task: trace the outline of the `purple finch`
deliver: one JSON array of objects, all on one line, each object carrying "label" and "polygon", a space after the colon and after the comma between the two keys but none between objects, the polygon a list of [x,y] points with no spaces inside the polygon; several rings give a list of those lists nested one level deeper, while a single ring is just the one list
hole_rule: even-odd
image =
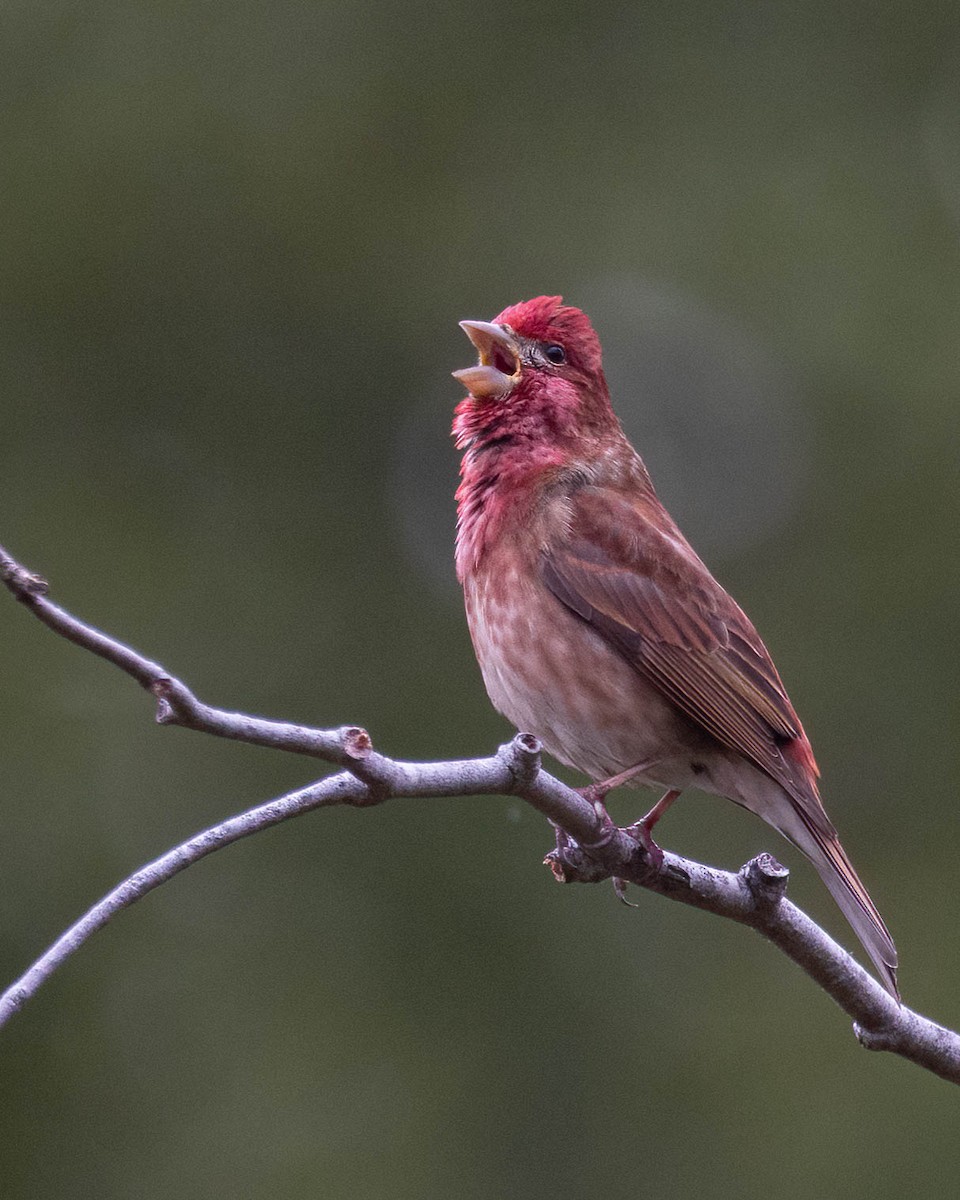
[{"label": "purple finch", "polygon": [[491,701],[517,728],[534,733],[553,756],[593,778],[595,799],[625,781],[668,789],[665,796],[636,828],[639,838],[655,853],[649,830],[682,790],[693,786],[741,804],[777,829],[810,859],[871,957],[885,987],[896,997],[896,950],[882,919],[844,851],[820,800],[814,754],[772,661],[750,620],[708,571],[657,498],[649,475],[611,408],[598,339],[586,315],[555,297],[542,297],[506,308],[493,322],[463,321],[462,326],[479,353],[478,365],[454,373],[471,394],[457,407],[453,431],[463,455],[458,501],[457,568],[476,654]]}]

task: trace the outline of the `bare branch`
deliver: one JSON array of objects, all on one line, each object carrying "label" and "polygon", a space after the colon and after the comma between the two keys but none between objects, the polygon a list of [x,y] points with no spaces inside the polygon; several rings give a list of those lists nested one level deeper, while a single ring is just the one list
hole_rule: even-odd
[{"label": "bare branch", "polygon": [[287,723],[268,720],[215,708],[202,703],[184,683],[158,664],[121,642],[84,623],[49,600],[47,582],[18,563],[0,545],[0,581],[46,625],[61,636],[117,666],[155,696],[157,703],[156,719],[158,723],[176,725],[221,737],[301,754],[344,765],[347,760],[341,756],[344,735],[350,733],[365,736],[361,730],[349,726],[339,730],[320,730]]},{"label": "bare branch", "polygon": [[216,850],[298,814],[326,804],[342,803],[340,792],[365,792],[365,786],[347,772],[328,778],[223,822],[196,835],[140,869],[107,894],[76,922],[13,984],[0,997],[0,1026],[6,1023],[56,970],[98,930],[114,916],[184,869]]},{"label": "bare branch", "polygon": [[539,742],[529,734],[519,734],[490,758],[428,763],[401,762],[376,753],[368,734],[357,726],[320,730],[228,712],[205,705],[182,682],[134,650],[76,619],[48,599],[46,582],[26,570],[0,547],[0,580],[52,630],[118,666],[158,698],[158,720],[233,739],[307,755],[342,765],[348,769],[229,819],[198,834],[141,869],[112,890],[56,941],[0,998],[0,1026],[7,1022],[67,958],[118,912],[213,851],[306,811],[335,805],[372,806],[391,799],[511,794],[525,800],[547,817],[557,829],[557,847],[544,859],[559,882],[625,881],[756,929],[801,967],[854,1019],[856,1035],[864,1047],[896,1053],[952,1082],[960,1084],[960,1036],[898,1004],[841,946],[784,896],[789,873],[769,855],[760,855],[734,875],[667,852],[657,867],[628,831],[606,823],[583,797],[541,768]]}]

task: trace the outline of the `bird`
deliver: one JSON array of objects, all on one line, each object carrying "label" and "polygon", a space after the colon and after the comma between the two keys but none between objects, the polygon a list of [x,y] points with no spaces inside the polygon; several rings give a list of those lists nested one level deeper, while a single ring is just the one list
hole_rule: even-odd
[{"label": "bird", "polygon": [[711,574],[659,500],[649,473],[611,407],[599,340],[587,315],[558,296],[541,296],[506,307],[493,321],[466,320],[459,322],[479,355],[476,364],[452,373],[468,392],[455,409],[452,434],[462,455],[457,501],[456,566],[473,646],[490,701],[516,728],[534,734],[552,756],[594,780],[585,791],[604,817],[606,792],[624,783],[664,789],[663,798],[631,830],[656,860],[651,830],[680,794],[689,787],[730,799],[772,825],[811,861],[872,960],[883,986],[898,1000],[896,947],[878,910],[860,880],[821,801],[814,752],[766,647],[746,614]]}]

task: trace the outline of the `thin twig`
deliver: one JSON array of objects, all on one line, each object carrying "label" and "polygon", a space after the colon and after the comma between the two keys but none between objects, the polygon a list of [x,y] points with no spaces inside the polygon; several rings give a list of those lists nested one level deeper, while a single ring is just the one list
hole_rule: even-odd
[{"label": "thin twig", "polygon": [[49,599],[47,581],[18,564],[0,545],[0,579],[20,602],[27,606],[44,624],[63,637],[115,665],[134,679],[157,699],[156,718],[158,723],[179,726],[226,738],[310,756],[343,765],[345,761],[339,756],[344,734],[356,727],[333,730],[319,730],[289,723],[273,721],[215,708],[201,702],[185,684],[157,663],[116,639],[79,620]]},{"label": "thin twig", "polygon": [[768,855],[760,855],[735,875],[665,852],[662,864],[654,865],[628,831],[605,824],[585,799],[541,768],[539,742],[529,734],[519,734],[490,758],[428,763],[401,762],[375,752],[367,732],[356,726],[319,730],[220,710],[200,702],[185,684],[153,661],[72,616],[48,599],[46,582],[25,569],[0,547],[0,580],[52,630],[120,667],[158,698],[158,722],[320,758],[348,769],[229,819],[198,834],[136,872],[111,891],[66,932],[0,998],[1,1027],[82,944],[118,912],[216,849],[315,808],[335,805],[374,806],[390,798],[448,797],[492,794],[519,796],[547,816],[558,829],[558,845],[545,859],[560,882],[595,882],[608,878],[620,879],[758,930],[803,969],[854,1019],[856,1035],[865,1047],[896,1053],[952,1082],[960,1084],[960,1036],[898,1004],[841,946],[784,896],[789,873]]}]

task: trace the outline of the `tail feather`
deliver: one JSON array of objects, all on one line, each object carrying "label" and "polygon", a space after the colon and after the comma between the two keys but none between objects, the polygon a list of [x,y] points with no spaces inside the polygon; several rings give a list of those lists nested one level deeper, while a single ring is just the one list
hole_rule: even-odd
[{"label": "tail feather", "polygon": [[900,997],[896,976],[898,961],[896,948],[882,918],[836,836],[830,836],[812,826],[801,813],[803,836],[797,836],[798,830],[791,830],[787,835],[812,862],[869,955],[885,988],[899,1001]]}]

